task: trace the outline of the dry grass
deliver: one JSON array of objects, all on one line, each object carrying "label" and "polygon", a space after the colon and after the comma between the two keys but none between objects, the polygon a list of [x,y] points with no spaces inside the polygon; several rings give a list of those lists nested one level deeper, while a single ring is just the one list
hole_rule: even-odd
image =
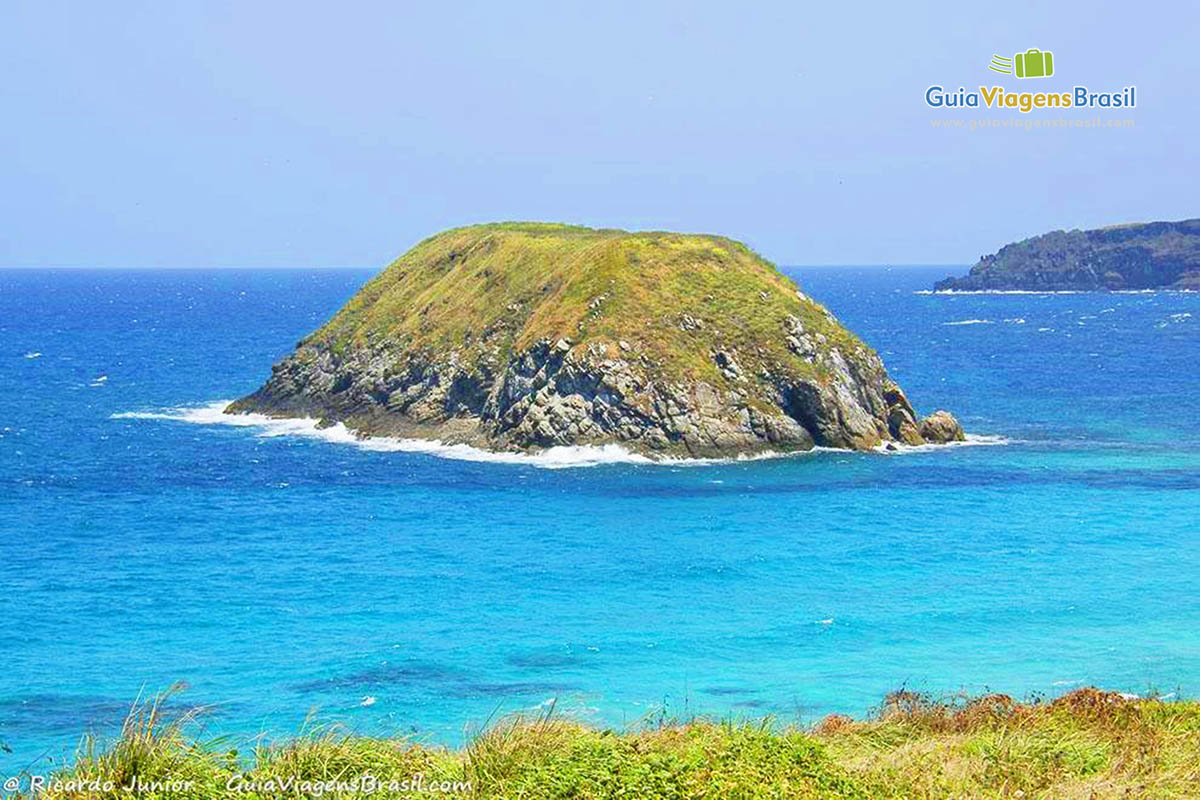
[{"label": "dry grass", "polygon": [[[631,344],[638,358],[665,378],[700,378],[722,386],[723,379],[710,354],[718,350],[737,352],[742,367],[752,379],[763,369],[808,376],[820,370],[787,350],[783,321],[790,315],[800,318],[806,330],[824,337],[821,348],[838,346],[848,360],[865,347],[813,301],[797,296],[795,284],[767,261],[740,242],[714,235],[622,231],[543,223],[498,223],[453,229],[421,241],[363,287],[332,320],[305,340],[340,352],[385,341],[396,353],[453,353],[463,367],[495,367],[536,342],[566,340],[577,348],[602,345],[617,357],[621,341]],[[699,324],[680,324],[685,313]]]},{"label": "dry grass", "polygon": [[[161,700],[135,706],[119,737],[105,747],[88,738],[74,766],[57,778],[76,783],[45,794],[48,798],[129,798],[119,787],[137,779],[144,785],[173,780],[187,787],[137,793],[137,797],[361,797],[363,791],[326,782],[349,782],[369,773],[384,784],[373,797],[581,798],[1200,798],[1200,703],[1135,698],[1084,688],[1051,701],[1019,703],[1003,695],[939,700],[909,692],[894,692],[867,721],[832,715],[810,728],[778,727],[768,720],[755,723],[694,721],[623,732],[596,729],[552,715],[512,719],[489,727],[457,751],[392,739],[356,737],[332,730],[306,732],[289,743],[257,746],[242,758],[224,742],[196,742],[185,735],[193,720],[191,713],[164,719]],[[241,780],[239,792],[229,788],[230,780]]]},{"label": "dry grass", "polygon": [[891,694],[874,717],[862,723],[819,724],[815,732],[829,747],[830,756],[866,781],[873,797],[905,798],[1000,797],[1078,798],[1141,797],[1185,798],[1200,796],[1200,704],[1129,697],[1086,687],[1049,702],[1020,703],[1004,695],[936,701],[907,691]]}]

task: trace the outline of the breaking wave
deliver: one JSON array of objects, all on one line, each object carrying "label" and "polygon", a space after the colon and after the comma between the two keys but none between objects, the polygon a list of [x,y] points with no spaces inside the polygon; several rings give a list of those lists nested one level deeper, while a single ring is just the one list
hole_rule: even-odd
[{"label": "breaking wave", "polygon": [[[359,435],[341,423],[321,428],[315,418],[275,418],[260,414],[225,414],[224,410],[232,400],[220,400],[203,405],[172,408],[152,411],[134,411],[113,413],[111,419],[163,420],[205,425],[220,425],[253,429],[263,438],[295,436],[354,446],[367,451],[419,453],[456,460],[521,465],[550,469],[589,467],[612,464],[626,464],[672,466],[703,466],[802,456],[825,452],[847,453],[837,448],[817,447],[812,450],[786,453],[770,451],[730,458],[654,458],[630,451],[616,444],[555,446],[536,453],[491,451],[464,444],[448,444],[433,440]],[[967,441],[942,445],[900,446],[899,450],[888,451],[883,444],[876,450],[890,454],[937,449],[947,446],[1009,443],[1002,437],[967,435]]]},{"label": "breaking wave", "polygon": [[947,448],[952,448],[976,446],[999,446],[1011,444],[1013,440],[1003,436],[988,434],[973,434],[967,433],[964,441],[957,441],[940,444],[932,444],[910,445],[898,442],[884,443],[876,447],[874,451],[890,455],[898,455],[943,450]]},{"label": "breaking wave", "polygon": [[1132,295],[1166,293],[1172,294],[1176,293],[1183,294],[1194,293],[1198,290],[1191,289],[1169,288],[1164,287],[1152,289],[1117,289],[1113,290],[1093,289],[1058,290],[915,290],[912,294],[921,295],[1060,295],[1083,294],[1105,291],[1111,294]]},{"label": "breaking wave", "polygon": [[584,467],[618,463],[655,464],[661,462],[612,444],[597,446],[558,446],[533,454],[488,451],[465,444],[446,444],[439,441],[386,437],[361,437],[341,423],[321,428],[315,418],[274,418],[261,414],[225,414],[224,410],[232,400],[220,400],[202,406],[173,408],[157,411],[115,413],[113,419],[134,419],[167,420],[206,425],[222,425],[255,429],[260,437],[298,436],[354,446],[367,451],[421,453],[459,460],[528,465],[546,468]]}]

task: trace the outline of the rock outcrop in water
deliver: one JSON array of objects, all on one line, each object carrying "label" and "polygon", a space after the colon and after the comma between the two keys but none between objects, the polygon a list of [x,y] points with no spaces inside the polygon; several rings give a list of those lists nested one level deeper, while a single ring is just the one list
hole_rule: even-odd
[{"label": "rock outcrop in water", "polygon": [[766,261],[740,243],[722,237],[659,232],[635,233],[536,223],[505,223],[454,229],[422,241],[367,284],[326,325],[300,342],[258,391],[230,405],[227,412],[317,418],[326,423],[341,422],[362,434],[425,438],[502,450],[535,450],[560,445],[615,443],[647,454],[708,456],[827,447],[869,449],[894,440],[912,445],[963,440],[962,427],[945,411],[921,420],[874,352]]},{"label": "rock outcrop in water", "polygon": [[1005,246],[995,254],[982,257],[966,277],[943,279],[934,286],[937,291],[1025,290],[1031,291],[1177,289],[1200,289],[1200,218],[1176,222],[1135,223],[1085,231],[1056,231]]}]

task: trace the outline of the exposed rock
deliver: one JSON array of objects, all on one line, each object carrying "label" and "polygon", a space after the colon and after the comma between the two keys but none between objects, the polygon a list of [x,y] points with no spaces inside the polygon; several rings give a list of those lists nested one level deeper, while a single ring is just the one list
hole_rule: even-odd
[{"label": "exposed rock", "polygon": [[1159,288],[1187,289],[1200,287],[1200,218],[1175,222],[1132,223],[1091,230],[1056,231],[1007,245],[994,254],[983,256],[966,277],[944,279],[935,285],[936,291],[988,291],[1011,290],[1044,291],[1079,290],[1135,290]]},{"label": "exposed rock", "polygon": [[732,355],[723,351],[718,351],[713,354],[713,359],[723,376],[732,381],[744,380],[741,369]]},{"label": "exposed rock", "polygon": [[[230,405],[229,413],[253,412],[343,422],[361,434],[432,438],[494,449],[531,450],[560,445],[618,443],[639,452],[701,456],[810,449],[816,445],[867,450],[892,441],[916,444],[961,438],[961,427],[943,411],[920,423],[903,392],[889,378],[879,357],[770,265],[738,243],[718,237],[628,233],[522,223],[457,229],[425,240],[365,286],[327,325],[302,341],[295,352],[273,367],[270,379],[259,391]],[[752,321],[726,310],[712,298],[731,298],[731,309],[756,307]],[[685,309],[704,307],[705,321]],[[573,289],[588,280],[589,291]]]},{"label": "exposed rock", "polygon": [[884,398],[888,406],[887,420],[889,431],[894,439],[910,445],[918,445],[926,442],[918,426],[913,409],[903,392],[897,385],[892,384],[885,388]]},{"label": "exposed rock", "polygon": [[960,424],[948,411],[938,410],[928,416],[920,424],[920,434],[928,443],[945,443],[965,440],[965,434]]}]

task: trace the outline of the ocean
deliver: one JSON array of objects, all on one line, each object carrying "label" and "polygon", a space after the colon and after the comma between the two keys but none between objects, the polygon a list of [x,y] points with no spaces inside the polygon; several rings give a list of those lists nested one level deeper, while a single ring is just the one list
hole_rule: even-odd
[{"label": "ocean", "polygon": [[539,458],[495,457],[465,448],[356,441],[343,431],[294,422],[228,424],[215,410],[264,382],[271,365],[335,311],[372,273],[366,270],[0,270],[0,773],[69,761],[83,731],[111,734],[134,699],[186,682],[172,704],[210,706],[198,734],[244,742],[337,722],[356,732],[459,744],[483,723],[511,713],[553,711],[611,727],[696,715],[811,722],[831,712],[865,715],[892,689],[1052,696],[1089,683],[1126,692],[1196,695],[1200,684],[1200,293],[930,295],[921,290],[958,269],[861,267],[785,270],[879,352],[920,413],[951,409],[974,437],[967,446],[875,453],[822,452],[750,461],[649,464],[612,449],[559,451]]}]

